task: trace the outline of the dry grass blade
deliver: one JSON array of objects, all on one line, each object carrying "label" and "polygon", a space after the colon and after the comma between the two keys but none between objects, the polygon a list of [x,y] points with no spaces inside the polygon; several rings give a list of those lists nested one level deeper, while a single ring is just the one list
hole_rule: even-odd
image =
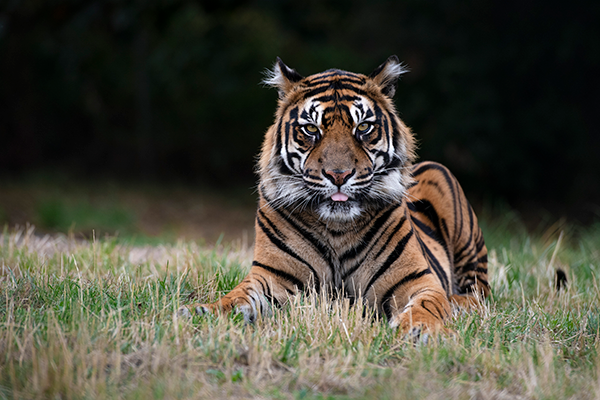
[{"label": "dry grass blade", "polygon": [[[174,318],[174,311],[193,297],[210,302],[229,290],[245,276],[253,256],[248,246],[222,246],[207,249],[183,240],[171,245],[134,247],[109,239],[86,241],[63,236],[39,236],[30,228],[4,232],[0,237],[0,397],[5,398],[300,398],[549,398],[593,399],[600,391],[598,368],[600,320],[597,245],[599,236],[588,235],[586,245],[573,246],[561,237],[550,254],[545,243],[533,237],[520,238],[520,246],[499,243],[490,253],[490,267],[494,297],[478,312],[458,312],[450,324],[457,337],[441,337],[426,346],[405,342],[387,323],[363,307],[360,300],[352,307],[347,299],[332,300],[326,294],[310,292],[291,298],[286,307],[273,309],[273,316],[260,319],[253,325],[245,325],[240,316],[206,316],[187,321]],[[569,264],[573,282],[557,296],[550,285],[542,284],[550,267],[560,262]]]}]

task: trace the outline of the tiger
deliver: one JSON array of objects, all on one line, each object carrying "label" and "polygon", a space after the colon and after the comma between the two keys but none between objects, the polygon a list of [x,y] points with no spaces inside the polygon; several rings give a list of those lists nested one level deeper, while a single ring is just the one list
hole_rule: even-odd
[{"label": "tiger", "polygon": [[415,139],[411,130],[399,117],[393,102],[398,79],[407,69],[396,56],[391,56],[368,76],[332,68],[305,78],[278,58],[264,83],[277,89],[279,97],[274,123],[266,131],[257,165],[259,179],[253,260],[249,273],[233,290],[214,303],[184,305],[178,314],[190,317],[194,314],[240,312],[247,322],[253,322],[261,315],[268,315],[272,306],[284,306],[293,295],[309,291],[338,291],[353,302],[360,299],[370,310],[386,317],[390,326],[405,332],[426,332],[443,330],[452,313],[452,304],[465,307],[476,306],[491,293],[487,273],[487,250],[477,218],[457,180],[447,168],[436,162],[415,162]]}]

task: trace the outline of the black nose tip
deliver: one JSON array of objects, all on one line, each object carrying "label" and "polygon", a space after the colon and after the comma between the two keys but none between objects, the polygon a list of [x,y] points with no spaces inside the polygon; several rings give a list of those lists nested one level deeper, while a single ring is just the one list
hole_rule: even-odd
[{"label": "black nose tip", "polygon": [[350,177],[354,175],[355,170],[343,170],[335,169],[333,170],[326,170],[328,171],[323,170],[322,172],[324,176],[337,186],[341,186],[348,181]]}]

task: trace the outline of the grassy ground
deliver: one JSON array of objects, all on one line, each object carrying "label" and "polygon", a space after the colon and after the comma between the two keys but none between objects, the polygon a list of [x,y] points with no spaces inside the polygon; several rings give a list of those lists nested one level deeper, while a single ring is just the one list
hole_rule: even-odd
[{"label": "grassy ground", "polygon": [[[478,313],[458,312],[449,324],[459,335],[440,339],[427,345],[407,343],[383,322],[344,301],[330,302],[311,294],[295,297],[287,307],[274,310],[274,316],[246,326],[239,316],[196,317],[191,321],[178,320],[173,315],[181,303],[216,300],[244,277],[252,258],[250,247],[239,242],[228,245],[200,246],[191,241],[175,241],[168,245],[140,246],[116,238],[88,239],[62,235],[37,235],[33,228],[4,229],[0,242],[0,398],[112,398],[135,399],[208,398],[355,398],[502,399],[523,398],[546,399],[600,399],[600,226],[579,229],[559,224],[549,225],[537,232],[527,233],[513,214],[507,212],[500,221],[482,223],[490,253],[492,296]],[[557,293],[554,288],[554,268],[564,268],[570,281],[566,290]]]},{"label": "grassy ground", "polygon": [[174,242],[181,237],[213,245],[222,234],[228,241],[245,236],[249,242],[253,240],[254,217],[256,206],[256,195],[251,188],[230,189],[225,191],[174,184],[152,185],[115,183],[110,181],[76,181],[52,175],[48,176],[33,176],[17,181],[0,181],[0,227],[6,224],[10,226],[34,224],[38,233],[74,232],[78,238],[102,237],[108,234],[137,244]]}]

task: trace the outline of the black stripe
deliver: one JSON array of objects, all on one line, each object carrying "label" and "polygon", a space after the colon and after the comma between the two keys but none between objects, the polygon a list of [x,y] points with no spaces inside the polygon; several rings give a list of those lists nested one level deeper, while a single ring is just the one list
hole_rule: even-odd
[{"label": "black stripe", "polygon": [[442,173],[446,181],[448,186],[452,192],[454,197],[454,188],[452,184],[452,179],[448,174],[448,170],[444,167],[438,164],[434,163],[427,162],[423,163],[416,164],[412,172],[412,176],[415,178],[425,172],[431,169],[434,169]]},{"label": "black stripe", "polygon": [[290,153],[289,148],[291,129],[292,131],[292,125],[298,118],[298,107],[293,107],[289,112],[290,120],[285,123],[285,143],[282,145],[285,146],[286,151],[288,168],[294,171],[293,166],[294,166],[293,159],[294,157],[301,161],[301,157],[294,153]]},{"label": "black stripe", "polygon": [[[436,242],[441,245],[444,250],[450,266],[453,265],[446,243],[439,235],[425,224],[419,220],[414,217],[410,218],[416,226],[426,235]],[[441,272],[445,278],[446,275],[441,266],[437,260],[429,250],[424,242],[422,242],[422,246],[426,248],[428,253],[435,259],[434,268],[436,269],[436,273],[439,277]]]},{"label": "black stripe", "polygon": [[441,311],[436,303],[430,299],[425,299],[421,301],[421,307],[426,310],[435,317],[436,315],[430,310],[425,306],[425,302],[428,302],[432,304],[436,311],[439,314],[439,318],[443,320],[444,318],[449,316],[447,312],[444,309],[444,312]]},{"label": "black stripe", "polygon": [[391,207],[377,218],[369,230],[362,238],[358,246],[352,248],[343,253],[339,258],[341,264],[347,260],[355,257],[365,249],[370,243],[375,235],[382,227],[388,220],[391,214],[399,207],[401,203],[395,205]]},{"label": "black stripe", "polygon": [[[327,74],[323,75],[320,75],[314,78],[313,80],[306,82],[304,86],[309,87],[313,87],[318,85],[331,84],[334,80],[329,78],[337,75],[339,80],[339,73],[332,73]],[[340,79],[340,80],[349,84],[362,85],[365,83],[365,80],[360,78],[349,75],[347,75]]]},{"label": "black stripe", "polygon": [[407,219],[406,215],[404,215],[396,225],[390,234],[389,234],[387,239],[385,243],[380,249],[373,259],[377,259],[384,251],[388,249],[388,246],[394,236],[404,224],[405,223]]},{"label": "black stripe", "polygon": [[386,165],[386,169],[395,168],[397,168],[401,166],[401,159],[394,155],[392,159],[389,164]]},{"label": "black stripe", "polygon": [[330,69],[318,74],[305,83],[311,84],[320,80],[325,80],[326,78],[335,77],[333,76],[344,77],[340,80],[357,81],[363,84],[365,83],[365,79],[358,74],[351,72],[341,70],[337,69]]},{"label": "black stripe", "polygon": [[466,278],[462,280],[463,284],[460,288],[462,290],[461,294],[467,293],[467,290],[472,290],[471,286],[474,286],[476,282],[482,284],[486,287],[489,288],[489,283],[484,279],[482,279],[478,276],[474,277],[466,277]]},{"label": "black stripe", "polygon": [[329,114],[339,110],[344,111],[347,116],[349,116],[349,119],[352,120],[352,118],[349,107],[346,105],[342,103],[335,103],[334,105],[327,107],[326,106],[323,110],[323,119],[330,117],[325,114]]},{"label": "black stripe", "polygon": [[470,247],[472,243],[470,237],[469,239],[465,245],[459,250],[455,252],[454,256],[454,260],[455,264],[459,264],[464,258],[472,254],[469,253],[471,252],[466,252]]},{"label": "black stripe", "polygon": [[[472,245],[473,239],[473,228],[474,226],[473,213],[472,209],[469,204],[470,229],[470,234],[468,238],[467,243],[457,252],[455,251],[454,259],[455,263],[459,263],[467,256],[471,255],[471,252],[463,254],[466,250],[470,250]],[[456,230],[456,225],[455,228]]]},{"label": "black stripe", "polygon": [[[441,221],[434,206],[427,200],[422,199],[417,201],[407,203],[410,210],[424,214],[432,223],[435,231],[442,233],[441,228]],[[445,245],[445,240],[443,242]]]},{"label": "black stripe", "polygon": [[289,255],[307,266],[313,274],[315,281],[315,288],[318,294],[320,290],[320,280],[316,272],[312,266],[298,255],[284,243],[273,234],[262,222],[258,217],[257,222],[262,231],[266,234],[270,241],[278,248],[285,253]]},{"label": "black stripe", "polygon": [[[381,141],[383,136],[382,129],[373,128],[368,134],[363,135],[365,140],[369,139],[367,144],[371,146],[375,146],[379,141]],[[357,137],[360,141],[361,137],[362,136],[358,135],[357,136]],[[374,133],[378,134],[375,136],[372,134]],[[390,168],[395,166],[390,165]]]},{"label": "black stripe", "polygon": [[289,176],[295,174],[295,172],[290,169],[285,162],[283,158],[278,156],[277,159],[276,165],[278,166],[279,174]]},{"label": "black stripe", "polygon": [[330,86],[332,85],[324,85],[308,91],[303,95],[303,100],[323,93],[330,90],[335,91],[346,89],[344,90],[350,90],[359,95],[365,95],[366,93],[362,90],[353,85],[345,84],[341,81],[340,84],[336,85],[335,89]]},{"label": "black stripe", "polygon": [[457,271],[459,271],[463,273],[471,271],[473,271],[477,268],[478,264],[476,261],[472,261],[462,265],[464,266],[457,267]]},{"label": "black stripe", "polygon": [[281,139],[282,131],[281,133],[282,125],[282,119],[279,119],[276,130],[276,150],[275,154],[279,156],[280,154],[281,156],[282,142],[282,137]]},{"label": "black stripe", "polygon": [[412,216],[411,219],[416,226],[427,236],[429,237],[443,246],[445,246],[445,240],[444,242],[442,238],[439,238],[439,236],[434,229],[430,228],[428,225],[416,218],[416,217]]},{"label": "black stripe", "polygon": [[406,189],[408,190],[418,185],[419,183],[419,181],[414,181],[410,183],[406,186]]},{"label": "black stripe", "polygon": [[[391,140],[392,140],[395,147],[395,148],[399,148],[401,147],[400,138],[401,140],[402,136],[400,133],[399,126],[397,120],[392,115],[390,118],[390,122],[392,127]],[[394,114],[387,110],[386,110],[387,114]],[[391,142],[387,145],[390,146],[392,142],[390,141]],[[387,132],[389,137],[389,134],[386,129],[386,131]]]},{"label": "black stripe", "polygon": [[271,229],[271,230],[275,232],[275,234],[281,238],[281,239],[286,240],[286,236],[272,223],[264,213],[263,211],[259,209],[259,216],[265,220]]},{"label": "black stripe", "polygon": [[483,236],[480,231],[480,237],[477,243],[476,248],[477,253],[479,253],[485,245],[485,242]]},{"label": "black stripe", "polygon": [[[392,143],[391,139],[389,132],[388,117],[387,112],[385,115],[382,108],[374,101],[374,108],[375,112],[376,120],[382,129],[385,135],[387,142],[387,147],[385,152],[389,154]],[[381,130],[380,128],[378,138],[381,137]]]},{"label": "black stripe", "polygon": [[401,286],[407,283],[411,282],[420,278],[428,274],[432,273],[430,269],[424,269],[423,271],[410,273],[395,284],[386,292],[382,298],[381,304],[384,312],[389,320],[391,317],[391,310],[390,301],[391,297],[396,289]]},{"label": "black stripe", "polygon": [[482,273],[487,274],[488,271],[487,268],[481,267],[479,267],[479,263],[477,261],[473,261],[466,264],[461,267],[457,268],[458,271],[459,269],[461,273],[465,273],[469,272],[474,271],[478,273]]},{"label": "black stripe", "polygon": [[[350,276],[360,268],[364,263],[367,257],[371,254],[374,247],[378,244],[380,239],[385,233],[385,229],[383,229],[376,238],[373,239],[371,245],[364,253],[363,257],[355,262],[353,266],[349,268],[343,276],[343,280],[347,279]],[[376,258],[371,258],[374,259]]]},{"label": "black stripe", "polygon": [[280,307],[281,305],[279,301],[272,294],[270,286],[264,276],[258,274],[254,274],[256,279],[262,287],[264,295],[270,303],[275,304],[275,305]]},{"label": "black stripe", "polygon": [[[334,81],[325,77],[323,78],[318,78],[304,85],[303,85],[306,89],[310,89],[322,86],[330,87]],[[350,85],[363,86],[365,82],[361,80],[355,79],[342,78],[340,81],[344,82],[346,84]]]},{"label": "black stripe", "polygon": [[368,284],[365,288],[364,293],[368,291],[379,277],[387,271],[396,260],[400,257],[404,250],[408,242],[413,235],[413,230],[410,230],[398,243],[394,249],[390,254],[386,260],[379,269],[374,275],[371,279]]},{"label": "black stripe", "polygon": [[316,249],[327,264],[333,276],[335,269],[332,262],[330,250],[317,238],[307,230],[294,221],[290,216],[285,214],[282,210],[276,209],[277,213],[299,233],[301,234],[303,238],[312,244],[315,249]]},{"label": "black stripe", "polygon": [[439,309],[438,311],[436,306],[435,308],[439,315],[434,314],[434,313],[425,306],[425,301],[427,300],[423,300],[422,302],[421,300],[421,308],[425,310],[429,313],[434,317],[436,318],[440,318],[441,317],[441,313],[439,313]]},{"label": "black stripe", "polygon": [[[454,243],[459,243],[463,233],[464,217],[464,213],[462,210],[462,196],[458,195],[460,190],[458,182],[456,179],[453,179],[454,185],[451,190],[453,196],[454,210],[454,225],[455,229],[454,236]],[[471,220],[470,224],[471,228],[468,233],[469,234],[468,239],[471,240],[473,236],[471,235],[473,223],[472,216],[473,218],[472,211],[469,206],[469,212]],[[457,230],[457,221],[459,222]]]},{"label": "black stripe", "polygon": [[[471,243],[474,237],[473,232],[474,234],[474,214],[471,206],[468,203],[469,221],[469,228],[468,235],[469,233],[468,240]],[[461,213],[461,223],[459,228],[460,230],[461,235],[458,237],[462,236],[463,222],[464,217],[463,214],[465,213]],[[454,242],[458,243],[458,240]]]},{"label": "black stripe", "polygon": [[313,101],[318,101],[321,103],[333,102],[346,101],[348,102],[351,101],[353,102],[360,99],[358,96],[346,95],[337,95],[335,96],[331,94],[325,94],[325,95],[311,99]]},{"label": "black stripe", "polygon": [[285,272],[263,264],[257,261],[253,261],[251,266],[256,266],[261,268],[289,282],[294,285],[300,290],[304,290],[304,285],[301,280],[292,275]]},{"label": "black stripe", "polygon": [[[451,174],[448,169],[441,165],[436,163],[427,162],[425,163],[421,163],[416,165],[412,173],[413,177],[416,177],[429,170],[436,170],[442,174],[451,193],[454,211],[453,215],[454,225],[453,243],[458,243],[461,235],[462,235],[463,217],[463,213],[460,213],[460,221],[459,217],[457,189],[454,185],[459,185],[456,180]],[[460,226],[456,227],[459,222]]]},{"label": "black stripe", "polygon": [[[374,160],[378,157],[382,157],[383,159],[384,165],[387,166],[390,162],[390,155],[386,152],[380,150],[374,149],[369,149],[368,151],[372,154],[374,155]],[[390,172],[388,171],[379,171],[374,174],[376,175],[386,175]]]},{"label": "black stripe", "polygon": [[436,257],[432,253],[430,250],[421,239],[417,234],[418,242],[427,261],[429,266],[432,267],[437,276],[441,283],[446,293],[449,293],[448,286],[448,279],[446,274]]}]

